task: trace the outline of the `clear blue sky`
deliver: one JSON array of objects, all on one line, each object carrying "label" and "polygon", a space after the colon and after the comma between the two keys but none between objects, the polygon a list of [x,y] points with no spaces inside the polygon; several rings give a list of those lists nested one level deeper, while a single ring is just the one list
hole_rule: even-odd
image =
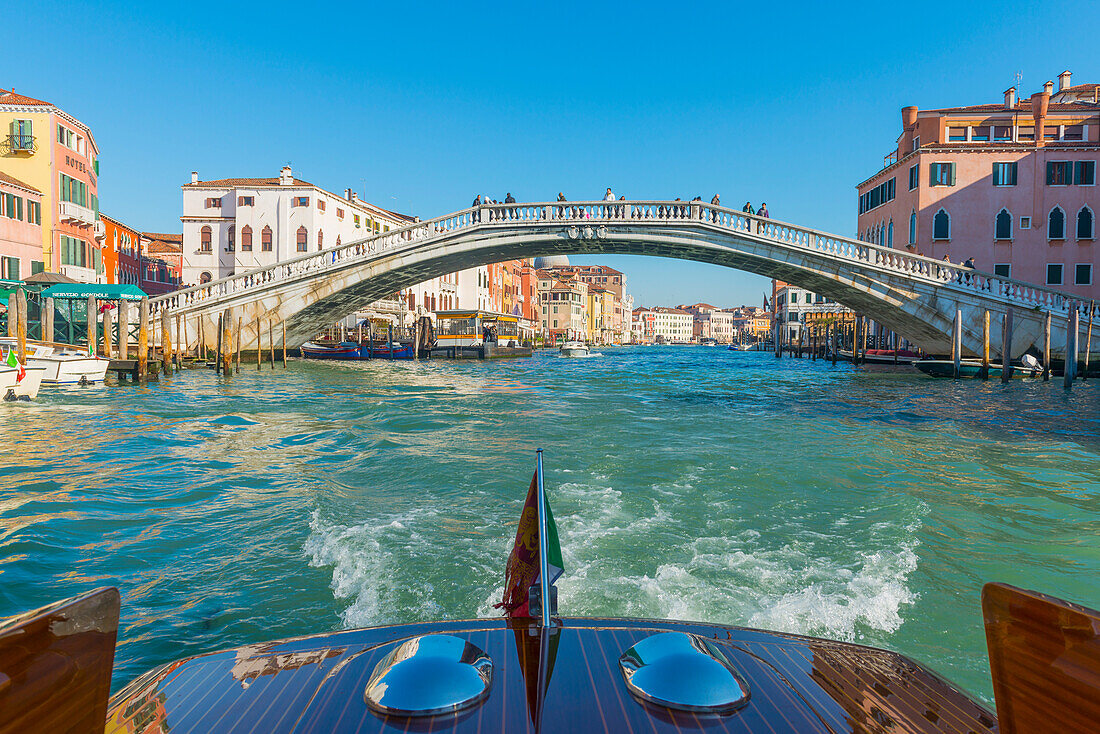
[{"label": "clear blue sky", "polygon": [[[181,186],[195,169],[201,177],[272,176],[288,161],[298,176],[337,193],[350,186],[371,202],[427,218],[467,206],[476,192],[543,201],[563,190],[570,199],[598,198],[607,185],[629,198],[720,197],[725,204],[766,201],[773,216],[842,234],[853,233],[856,215],[855,184],[877,171],[899,131],[901,106],[913,103],[923,108],[997,101],[1019,71],[1025,96],[1068,67],[1076,82],[1100,81],[1100,8],[1093,2],[1007,2],[912,6],[883,3],[556,3],[536,8],[517,4],[315,3],[24,3],[5,23],[1,85],[57,104],[91,126],[101,150],[100,200],[103,211],[146,231],[180,231]],[[625,271],[640,305],[704,300],[721,306],[759,301],[766,280],[715,266],[648,258],[608,257],[599,259]]]}]

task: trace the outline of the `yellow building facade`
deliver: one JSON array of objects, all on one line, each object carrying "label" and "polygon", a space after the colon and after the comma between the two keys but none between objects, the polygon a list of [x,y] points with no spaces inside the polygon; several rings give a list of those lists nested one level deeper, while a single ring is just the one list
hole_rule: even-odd
[{"label": "yellow building facade", "polygon": [[32,272],[43,270],[62,272],[81,282],[94,282],[104,275],[100,244],[96,241],[103,228],[98,219],[98,148],[88,127],[53,104],[0,88],[0,171],[27,183],[42,192],[41,212],[42,260],[32,267]]}]

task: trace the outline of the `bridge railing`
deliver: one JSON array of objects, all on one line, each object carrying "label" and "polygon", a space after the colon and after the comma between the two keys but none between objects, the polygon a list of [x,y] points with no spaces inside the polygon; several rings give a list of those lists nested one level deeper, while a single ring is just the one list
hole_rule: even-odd
[{"label": "bridge railing", "polygon": [[[998,297],[1011,304],[1029,308],[1066,312],[1075,307],[1087,316],[1091,306],[1078,296],[883,246],[831,234],[699,201],[566,201],[535,203],[487,204],[432,219],[412,223],[407,226],[261,268],[234,275],[151,299],[153,308],[185,309],[213,300],[313,274],[339,270],[351,264],[383,254],[401,250],[414,243],[480,227],[489,228],[522,225],[573,224],[580,226],[591,224],[679,225],[706,226],[768,240],[799,249],[897,272],[911,278],[939,283]],[[1100,307],[1093,307],[1094,315],[1100,316]]]}]

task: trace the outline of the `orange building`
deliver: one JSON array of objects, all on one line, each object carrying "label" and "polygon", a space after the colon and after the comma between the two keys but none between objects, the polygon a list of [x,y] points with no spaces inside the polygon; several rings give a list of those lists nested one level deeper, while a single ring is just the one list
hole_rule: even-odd
[{"label": "orange building", "polygon": [[102,235],[96,238],[101,241],[103,265],[108,284],[140,284],[140,244],[141,236],[139,232],[100,212],[100,220],[103,224]]}]

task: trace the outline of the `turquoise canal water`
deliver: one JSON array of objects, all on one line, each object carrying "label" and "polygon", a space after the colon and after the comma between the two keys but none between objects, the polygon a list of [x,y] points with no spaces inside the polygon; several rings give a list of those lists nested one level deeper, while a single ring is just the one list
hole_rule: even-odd
[{"label": "turquoise canal water", "polygon": [[562,613],[689,619],[775,629],[884,646],[915,657],[978,696],[990,696],[978,594],[984,581],[1001,580],[1098,607],[1100,598],[1100,385],[1090,380],[1065,393],[1060,384],[934,381],[914,373],[874,373],[838,365],[699,347],[605,349],[603,356],[569,360],[547,352],[519,361],[325,364],[292,362],[287,371],[249,368],[228,380],[197,369],[154,383],[44,392],[36,404],[0,405],[3,482],[0,488],[0,615],[8,615],[107,584],[122,590],[123,612],[114,688],[163,661],[231,646],[346,627],[490,615],[501,593],[504,564],[534,464],[534,448],[544,447],[549,492],[561,534],[566,572],[559,584]]}]

